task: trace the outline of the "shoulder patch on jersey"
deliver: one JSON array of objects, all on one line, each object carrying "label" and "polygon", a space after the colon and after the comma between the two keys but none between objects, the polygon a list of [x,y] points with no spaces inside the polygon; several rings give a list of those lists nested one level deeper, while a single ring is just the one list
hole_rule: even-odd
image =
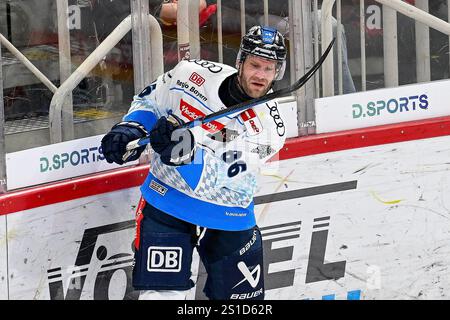
[{"label": "shoulder patch on jersey", "polygon": [[[171,75],[170,71],[167,72],[162,75],[162,81],[165,85],[167,81],[171,81],[169,80],[172,79],[172,75]],[[167,76],[170,79],[168,80],[166,79]]]},{"label": "shoulder patch on jersey", "polygon": [[138,97],[142,98],[150,94],[156,87],[156,83],[153,83],[143,89],[138,95]]}]

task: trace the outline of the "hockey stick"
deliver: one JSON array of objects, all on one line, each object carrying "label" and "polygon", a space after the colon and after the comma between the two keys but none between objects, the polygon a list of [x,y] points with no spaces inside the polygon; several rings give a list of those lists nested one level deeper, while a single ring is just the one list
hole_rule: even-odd
[{"label": "hockey stick", "polygon": [[[179,126],[179,128],[190,128],[213,121],[222,117],[226,116],[246,110],[254,106],[288,94],[301,88],[315,73],[321,66],[331,50],[335,41],[334,37],[324,53],[312,68],[302,77],[290,86],[273,92],[258,98],[243,102],[227,108],[185,123]],[[150,143],[150,138],[148,135],[139,139],[129,142],[126,147],[127,151],[122,158],[124,161],[129,157],[133,150],[139,147]]]}]

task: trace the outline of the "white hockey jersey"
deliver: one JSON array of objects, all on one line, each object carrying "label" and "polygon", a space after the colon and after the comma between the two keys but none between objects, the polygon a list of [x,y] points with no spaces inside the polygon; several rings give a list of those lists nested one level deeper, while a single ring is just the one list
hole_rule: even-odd
[{"label": "white hockey jersey", "polygon": [[[194,161],[190,164],[176,167],[163,164],[155,151],[151,155],[149,175],[141,188],[141,192],[148,203],[166,213],[199,226],[223,230],[244,230],[253,227],[256,223],[253,210],[253,196],[256,190],[256,173],[263,164],[283,147],[285,140],[285,128],[277,107],[277,102],[273,100],[240,113],[233,114],[191,129],[196,141],[196,151]],[[220,110],[226,108],[219,96],[219,87],[226,78],[238,71],[234,67],[203,60],[183,60],[170,71],[158,77],[156,81],[135,96],[130,109],[123,121],[139,121],[149,132],[157,119],[172,113],[187,122]]]}]

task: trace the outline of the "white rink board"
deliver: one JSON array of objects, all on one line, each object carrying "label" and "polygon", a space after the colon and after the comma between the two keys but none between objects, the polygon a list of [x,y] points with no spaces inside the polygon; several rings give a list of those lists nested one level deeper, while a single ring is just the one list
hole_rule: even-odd
[{"label": "white rink board", "polygon": [[6,221],[6,215],[0,215],[0,300],[4,300],[8,299],[8,290],[7,283],[8,279],[7,268],[7,244]]},{"label": "white rink board", "polygon": [[[90,137],[68,141],[6,154],[6,164],[8,180],[8,190],[16,189],[50,182],[65,179],[112,169],[120,167],[120,165],[107,163],[100,151],[101,138],[105,135],[99,135]],[[136,165],[138,161],[127,162],[126,166]]]},{"label": "white rink board", "polygon": [[[272,194],[276,197],[292,190],[291,199],[256,205],[257,222],[262,230],[265,249],[265,265],[266,299],[346,299],[350,297],[364,299],[450,299],[450,280],[448,268],[450,264],[450,198],[445,196],[450,192],[450,136],[328,153],[280,161],[278,171],[266,170],[260,178],[260,188],[256,201],[265,202],[262,196]],[[80,199],[11,214],[7,216],[9,233],[14,234],[8,241],[10,299],[110,299],[123,299],[128,282],[128,299],[136,299],[136,293],[130,290],[131,246],[134,235],[134,207],[139,197],[138,187],[107,194]],[[78,259],[78,269],[70,283],[69,278]],[[193,289],[198,300],[202,298],[200,286]],[[308,264],[319,266],[308,271]],[[309,195],[302,192],[309,188]],[[329,278],[321,279],[320,274]]]},{"label": "white rink board", "polygon": [[[302,220],[300,236],[297,240],[289,240],[289,245],[294,247],[293,261],[279,265],[279,270],[296,269],[294,286],[267,292],[267,299],[320,299],[322,295],[335,294],[337,299],[345,299],[348,291],[361,290],[361,299],[450,299],[450,280],[448,267],[450,263],[450,199],[447,195],[450,191],[450,136],[442,137],[356,149],[305,157],[284,161],[278,174],[282,177],[287,177],[287,182],[283,183],[279,191],[285,191],[356,180],[358,186],[353,190],[288,200],[257,207],[259,225],[278,224]],[[330,217],[325,262],[346,261],[345,276],[335,281],[322,281],[305,284],[305,275],[313,230],[313,220],[320,217]],[[271,193],[275,185],[281,185],[267,178],[261,181],[263,187],[260,193]],[[288,246],[288,241],[276,243],[280,246]]]},{"label": "white rink board", "polygon": [[[10,290],[10,299],[50,299],[50,282],[57,288],[63,287],[54,298],[62,299],[62,291],[66,299],[93,299],[95,283],[100,280],[98,275],[109,268],[101,267],[118,261],[120,268],[129,268],[131,264],[130,256],[132,252],[131,247],[134,235],[134,229],[130,223],[134,216],[134,209],[139,197],[138,188],[120,191],[37,208],[8,215],[8,230],[14,230],[15,236],[8,242],[9,256]],[[110,299],[123,299],[126,281],[123,272],[117,272],[111,280],[111,288]],[[69,279],[74,270],[78,270],[72,280]],[[74,295],[70,298],[66,297],[68,290]],[[79,276],[86,276],[84,284]],[[124,255],[115,258],[118,253]],[[129,227],[120,226],[125,223]]]},{"label": "white rink board", "polygon": [[283,98],[285,99],[278,99],[279,107],[278,105],[278,110],[283,121],[286,129],[286,138],[298,137],[298,132],[297,109],[297,105],[295,100],[289,102],[289,99]]},{"label": "white rink board", "polygon": [[365,92],[359,92],[337,96],[320,98],[315,100],[316,133],[336,132],[336,131],[370,127],[373,126],[425,119],[450,115],[447,102],[450,98],[450,92],[448,88],[450,84],[450,79],[424,83],[407,85],[391,88],[378,89]]}]

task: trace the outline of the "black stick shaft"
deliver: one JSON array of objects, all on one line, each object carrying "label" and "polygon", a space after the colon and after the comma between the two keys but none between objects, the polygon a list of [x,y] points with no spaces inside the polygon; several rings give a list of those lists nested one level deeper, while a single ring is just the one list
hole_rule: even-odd
[{"label": "black stick shaft", "polygon": [[[219,111],[210,114],[192,121],[184,123],[180,128],[192,128],[199,125],[213,121],[222,117],[241,112],[254,106],[286,95],[301,88],[315,73],[320,68],[334,45],[335,39],[334,37],[324,53],[312,68],[302,77],[290,86],[273,92],[258,98],[243,102]],[[149,136],[145,136],[145,137],[132,141],[126,146],[127,152],[123,157],[124,160],[128,158],[132,150],[151,142]]]}]

